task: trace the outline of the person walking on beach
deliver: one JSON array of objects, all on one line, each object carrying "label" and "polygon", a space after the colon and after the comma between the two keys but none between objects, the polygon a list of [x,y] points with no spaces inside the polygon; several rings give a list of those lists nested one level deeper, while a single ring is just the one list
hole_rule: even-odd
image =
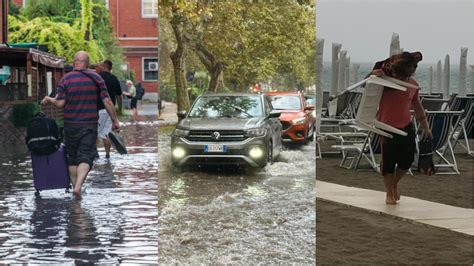
[{"label": "person walking on beach", "polygon": [[[400,198],[400,192],[398,188],[399,182],[409,169],[414,161],[414,155],[416,151],[415,136],[415,130],[411,120],[410,110],[412,107],[415,113],[415,117],[423,131],[423,138],[432,138],[432,134],[427,121],[425,112],[419,98],[419,89],[407,88],[406,92],[385,87],[379,106],[378,115],[378,120],[389,125],[407,132],[407,136],[402,136],[394,133],[392,139],[382,137],[382,163],[381,167],[386,191],[386,204],[395,205]],[[418,62],[422,60],[422,54],[419,52],[410,53],[406,51],[401,54],[394,55],[382,62],[377,62],[371,74],[378,76],[387,75],[420,87],[418,83],[412,76],[415,72]]]},{"label": "person walking on beach", "polygon": [[[105,60],[100,66],[100,70],[99,74],[105,82],[111,102],[112,101],[113,107],[117,101],[118,110],[122,110],[122,92],[119,81],[116,76],[111,73],[113,63],[109,60]],[[112,129],[112,121],[103,104],[99,101],[99,106],[98,135],[98,139],[103,141],[105,151],[107,159],[110,158],[110,154],[111,144],[108,138],[108,134]]]},{"label": "person walking on beach", "polygon": [[64,130],[66,149],[68,167],[73,189],[73,193],[79,200],[81,197],[82,186],[92,166],[97,151],[96,148],[98,116],[98,102],[101,101],[105,107],[112,120],[112,129],[118,131],[120,127],[114,108],[113,104],[108,94],[104,80],[97,74],[91,71],[87,71],[89,64],[89,57],[87,52],[83,51],[78,51],[74,57],[73,62],[73,71],[65,75],[59,83],[56,97],[54,98],[47,96],[41,101],[41,104],[51,104],[64,109]]}]

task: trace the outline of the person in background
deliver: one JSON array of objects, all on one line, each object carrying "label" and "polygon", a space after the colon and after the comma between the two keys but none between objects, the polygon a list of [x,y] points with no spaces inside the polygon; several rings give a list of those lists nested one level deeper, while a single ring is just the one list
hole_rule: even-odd
[{"label": "person in background", "polygon": [[133,119],[135,122],[139,121],[139,118],[137,106],[137,101],[138,101],[136,89],[131,80],[127,80],[126,83],[128,88],[128,92],[123,92],[123,94],[130,98],[131,98],[130,107],[132,109],[133,113]]},{"label": "person in background", "polygon": [[64,131],[68,168],[73,188],[73,194],[79,199],[81,198],[82,186],[92,166],[97,151],[96,146],[98,123],[98,103],[102,102],[112,120],[112,129],[116,131],[120,129],[119,121],[116,115],[113,104],[108,94],[104,80],[99,75],[92,71],[88,71],[89,61],[89,57],[88,53],[84,51],[80,51],[74,56],[73,63],[73,71],[65,75],[58,84],[58,91],[55,98],[47,96],[44,97],[40,104],[52,104],[60,108],[64,108]]},{"label": "person in background", "polygon": [[382,137],[382,163],[381,168],[386,190],[386,204],[393,205],[397,203],[400,199],[400,192],[398,188],[399,182],[409,169],[413,163],[416,150],[414,126],[411,121],[411,115],[410,111],[413,107],[415,117],[423,131],[423,138],[432,138],[432,134],[429,127],[424,109],[419,98],[419,83],[412,77],[415,72],[418,62],[422,60],[422,54],[419,52],[410,53],[406,51],[401,54],[394,55],[384,61],[377,62],[371,74],[378,76],[386,75],[412,84],[418,87],[417,89],[407,87],[407,91],[402,91],[388,88],[384,88],[383,94],[379,105],[378,116],[378,120],[389,125],[407,132],[407,136],[393,134],[393,139]]},{"label": "person in background", "polygon": [[[116,76],[111,73],[113,64],[110,60],[106,60],[99,66],[98,70],[99,74],[105,82],[108,92],[110,98],[114,106],[117,101],[119,113],[122,109],[122,92],[119,81]],[[98,132],[98,141],[103,140],[104,147],[107,159],[110,158],[110,152],[111,146],[110,142],[108,138],[108,134],[112,129],[112,121],[110,117],[105,109],[99,109]]]}]

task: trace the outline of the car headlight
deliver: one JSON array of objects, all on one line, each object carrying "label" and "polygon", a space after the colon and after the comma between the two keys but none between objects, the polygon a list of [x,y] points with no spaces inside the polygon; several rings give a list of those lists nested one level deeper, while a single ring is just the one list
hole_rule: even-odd
[{"label": "car headlight", "polygon": [[176,128],[173,133],[174,136],[179,137],[185,137],[189,135],[189,130],[187,130]]},{"label": "car headlight", "polygon": [[248,137],[257,137],[264,136],[266,133],[266,128],[255,128],[253,129],[249,129],[245,131],[245,135]]},{"label": "car headlight", "polygon": [[177,147],[172,150],[172,154],[174,158],[179,159],[183,158],[186,154],[186,152],[183,148],[179,147]]},{"label": "car headlight", "polygon": [[261,147],[252,147],[249,151],[249,156],[255,159],[258,159],[262,157],[264,153]]},{"label": "car headlight", "polygon": [[304,124],[305,118],[303,117],[301,118],[294,119],[293,118],[292,123],[296,125]]}]

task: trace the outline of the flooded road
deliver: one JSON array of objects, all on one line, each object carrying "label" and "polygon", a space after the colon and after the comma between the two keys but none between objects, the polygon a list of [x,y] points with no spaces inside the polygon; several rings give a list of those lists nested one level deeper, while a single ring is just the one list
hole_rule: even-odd
[{"label": "flooded road", "polygon": [[261,170],[245,171],[239,168],[209,169],[193,169],[179,173],[172,170],[170,152],[170,136],[171,127],[162,127],[159,132],[159,219],[158,262],[163,264],[180,263],[220,263],[224,264],[233,263],[241,264],[284,263],[315,264],[315,149],[314,142],[307,146],[286,148],[275,163]]},{"label": "flooded road", "polygon": [[42,191],[40,197],[35,197],[31,169],[31,159],[24,147],[4,150],[0,153],[0,228],[0,264],[23,263],[86,263],[97,262],[105,264],[132,263],[156,264],[158,235],[157,216],[157,166],[156,121],[133,123],[123,123],[122,127],[129,154],[124,156],[112,151],[110,161],[106,160],[103,148],[99,148],[100,155],[84,186],[84,192],[82,201],[75,200],[70,193],[66,194],[63,190]]}]

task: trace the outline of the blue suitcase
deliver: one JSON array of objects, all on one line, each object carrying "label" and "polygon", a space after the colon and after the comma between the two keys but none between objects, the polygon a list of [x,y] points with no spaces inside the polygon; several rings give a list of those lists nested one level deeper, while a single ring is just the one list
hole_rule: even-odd
[{"label": "blue suitcase", "polygon": [[66,161],[66,154],[65,147],[62,143],[58,150],[52,154],[48,155],[39,155],[31,154],[32,162],[33,174],[34,186],[36,190],[36,194],[39,195],[40,190],[61,189],[66,189],[67,192],[70,187],[70,178]]}]

